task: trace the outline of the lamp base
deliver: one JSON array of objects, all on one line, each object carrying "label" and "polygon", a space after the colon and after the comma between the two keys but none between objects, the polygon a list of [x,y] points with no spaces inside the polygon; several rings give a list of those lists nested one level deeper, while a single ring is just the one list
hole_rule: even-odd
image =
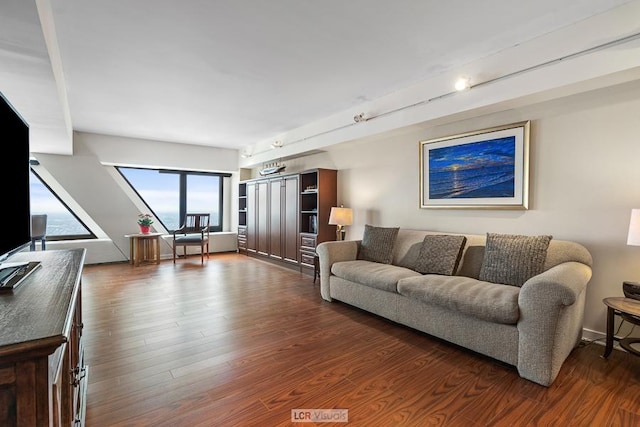
[{"label": "lamp base", "polygon": [[336,229],[336,241],[343,241],[345,238],[346,231],[344,230],[343,226],[338,225]]}]

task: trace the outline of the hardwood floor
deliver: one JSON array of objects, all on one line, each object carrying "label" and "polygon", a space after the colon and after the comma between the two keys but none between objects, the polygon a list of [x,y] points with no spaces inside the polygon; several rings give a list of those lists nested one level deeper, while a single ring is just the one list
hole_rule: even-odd
[{"label": "hardwood floor", "polygon": [[239,254],[212,254],[202,267],[198,256],[134,268],[127,264],[85,266],[83,280],[84,335],[89,372],[87,426],[265,426],[310,425],[291,422],[291,409],[347,408],[350,426],[571,426],[640,426],[640,358],[615,350],[608,361],[601,358],[604,347],[592,344],[575,349],[550,389],[520,378],[516,369],[340,303],[323,302],[312,277]]}]

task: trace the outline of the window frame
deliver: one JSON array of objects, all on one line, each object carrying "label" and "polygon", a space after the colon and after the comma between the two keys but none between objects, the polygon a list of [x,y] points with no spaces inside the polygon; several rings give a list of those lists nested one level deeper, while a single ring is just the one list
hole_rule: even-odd
[{"label": "window frame", "polygon": [[150,168],[126,166],[114,166],[118,172],[144,204],[149,211],[154,215],[167,231],[171,233],[175,230],[168,228],[138,191],[134,185],[130,182],[120,168],[154,171],[161,173],[174,174],[178,175],[179,181],[178,189],[179,193],[178,214],[180,219],[178,226],[181,226],[187,212],[187,195],[188,191],[187,184],[187,179],[189,175],[210,176],[220,177],[218,193],[219,197],[218,203],[219,209],[219,225],[210,225],[209,232],[222,232],[224,221],[224,178],[231,178],[231,173],[193,171],[157,168]]},{"label": "window frame", "polygon": [[61,203],[61,205],[90,233],[86,234],[72,234],[58,235],[46,234],[46,241],[57,241],[78,240],[97,239],[97,237],[94,233],[59,196],[49,185],[37,172],[33,167],[30,167],[30,171],[49,192],[54,197]]}]

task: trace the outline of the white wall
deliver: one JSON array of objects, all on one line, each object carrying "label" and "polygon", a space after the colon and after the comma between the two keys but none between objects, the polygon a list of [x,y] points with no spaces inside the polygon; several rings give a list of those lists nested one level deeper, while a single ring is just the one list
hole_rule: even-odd
[{"label": "white wall", "polygon": [[[74,211],[100,239],[58,242],[52,241],[46,243],[49,249],[81,247],[87,248],[87,264],[126,261],[129,257],[129,240],[125,235],[138,232],[137,214],[148,211],[143,203],[115,170],[113,165],[157,167],[170,169],[221,172],[233,172],[231,179],[225,179],[225,191],[229,191],[227,201],[223,207],[224,218],[223,231],[237,232],[237,217],[231,213],[236,211],[231,202],[237,192],[237,151],[233,150],[144,140],[76,132],[74,136],[74,156],[41,154],[36,154],[40,167],[56,182],[47,182],[60,195],[69,197],[64,202],[74,207]],[[213,235],[210,247],[210,252],[236,250],[236,234]],[[170,259],[172,251],[170,239],[163,239],[161,243],[161,257]],[[157,222],[153,226],[160,232],[168,232]],[[192,254],[198,248],[187,248]]]},{"label": "white wall", "polygon": [[[361,238],[365,224],[481,234],[488,232],[532,234],[551,234],[558,239],[578,241],[589,249],[594,258],[593,277],[588,287],[585,328],[600,333],[605,330],[605,308],[601,299],[610,296],[622,296],[621,284],[623,280],[640,280],[640,247],[626,246],[626,237],[631,209],[640,206],[640,91],[640,81],[522,108],[436,127],[426,124],[399,132],[389,137],[384,136],[334,146],[325,153],[287,162],[287,172],[318,167],[338,168],[338,202],[354,209],[354,225],[347,228],[347,239]],[[419,208],[419,141],[523,120],[532,120],[531,145],[530,209],[526,211],[478,210],[431,210]]]}]

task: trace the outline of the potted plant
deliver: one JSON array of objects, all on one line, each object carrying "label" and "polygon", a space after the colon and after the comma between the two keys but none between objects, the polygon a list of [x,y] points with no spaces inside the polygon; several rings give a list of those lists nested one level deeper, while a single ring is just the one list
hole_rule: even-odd
[{"label": "potted plant", "polygon": [[153,225],[153,217],[149,214],[140,214],[138,215],[138,219],[137,221],[139,225],[141,233],[146,234],[150,232],[150,227],[152,223]]}]

